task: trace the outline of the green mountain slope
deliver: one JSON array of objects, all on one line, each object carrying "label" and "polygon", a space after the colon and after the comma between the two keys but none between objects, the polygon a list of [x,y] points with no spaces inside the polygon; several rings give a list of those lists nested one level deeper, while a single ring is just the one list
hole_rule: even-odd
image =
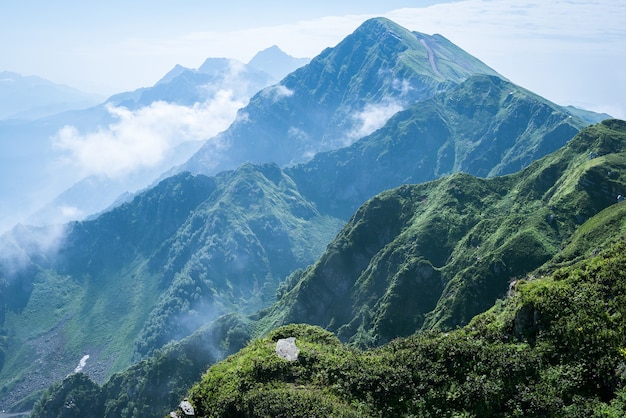
[{"label": "green mountain slope", "polygon": [[368,20],[336,46],[325,50],[308,64],[287,76],[277,85],[264,89],[253,97],[228,130],[207,142],[181,169],[212,174],[224,169],[231,169],[245,162],[261,163],[271,161],[281,165],[308,160],[317,152],[343,147],[382,125],[387,118],[407,105],[430,97],[459,83],[474,74],[498,75],[495,71],[439,35],[431,36],[407,30],[383,17]]},{"label": "green mountain slope", "polygon": [[[169,178],[125,204],[93,220],[69,224],[61,240],[46,252],[23,238],[32,229],[25,227],[14,231],[18,258],[3,262],[0,301],[2,305],[1,373],[4,405],[10,405],[17,400],[62,378],[74,369],[83,356],[90,355],[85,370],[100,382],[169,342],[186,337],[202,325],[229,311],[250,313],[271,302],[278,284],[290,271],[313,262],[340,228],[339,220],[320,215],[312,205],[300,196],[294,184],[275,165],[257,166],[248,165],[212,178],[183,174]],[[24,266],[10,271],[11,260]]]},{"label": "green mountain slope", "polygon": [[522,88],[495,76],[479,75],[471,77],[450,90],[436,95],[431,99],[419,102],[392,117],[384,127],[348,147],[325,153],[319,153],[309,162],[285,170],[298,183],[299,189],[321,209],[337,216],[348,217],[366,200],[380,192],[407,183],[421,183],[452,173],[463,172],[482,177],[513,173],[561,147],[583,127],[584,123],[558,106]]},{"label": "green mountain slope", "polygon": [[[625,411],[624,347],[626,338],[621,318],[624,314],[626,251],[626,205],[611,205],[582,225],[577,233],[593,237],[594,254],[560,268],[554,264],[540,276],[531,275],[517,281],[506,299],[498,301],[492,309],[476,317],[464,328],[446,333],[429,332],[394,341],[375,350],[361,351],[342,345],[336,337],[318,327],[291,325],[274,330],[264,339],[254,341],[239,353],[211,367],[189,394],[198,416],[561,416],[622,416]],[[80,412],[98,405],[97,415],[160,416],[175,408],[194,378],[214,359],[209,348],[221,344],[243,347],[253,331],[231,315],[216,322],[210,329],[166,348],[156,356],[112,378],[103,388],[87,382],[83,375],[72,375],[48,391],[35,408],[38,417],[55,416],[60,406],[72,401],[69,416],[80,416]],[[298,361],[290,363],[275,356],[276,340],[293,336],[300,351]],[[579,240],[574,239],[562,251],[566,254]],[[159,404],[158,396],[169,398],[169,404]],[[598,256],[598,246],[605,247]]]},{"label": "green mountain slope", "polygon": [[626,190],[626,124],[621,121],[608,121],[585,129],[564,147],[516,174],[492,179],[479,179],[461,173],[421,185],[405,186],[377,195],[359,209],[317,262],[298,277],[293,286],[274,307],[264,312],[261,321],[270,329],[280,324],[305,322],[320,325],[336,333],[341,340],[367,346],[383,343],[399,336],[409,335],[419,329],[449,329],[466,323],[475,315],[485,310],[506,293],[510,281],[535,269],[558,254],[560,248],[585,221],[616,201],[616,196]]},{"label": "green mountain slope", "polygon": [[[210,411],[230,417],[243,414],[280,416],[323,415],[352,416],[395,416],[414,413],[423,416],[448,416],[465,411],[471,416],[540,416],[545,409],[552,417],[596,408],[619,409],[621,404],[607,405],[617,394],[620,358],[614,351],[625,343],[614,340],[576,357],[579,345],[606,335],[620,335],[617,319],[609,324],[592,322],[603,317],[597,309],[607,304],[593,292],[576,299],[569,292],[576,292],[585,276],[577,273],[596,263],[619,271],[624,243],[626,205],[616,204],[615,195],[626,186],[625,168],[626,122],[611,120],[585,129],[565,147],[513,175],[482,180],[462,173],[420,185],[403,186],[375,197],[361,207],[315,265],[293,273],[277,290],[282,298],[273,306],[250,316],[228,315],[204,327],[192,337],[165,349],[154,357],[116,375],[99,390],[114,408],[137,408],[134,417],[151,410],[163,414],[176,405],[191,384],[190,373],[201,373],[202,367],[243,347],[253,336],[270,335],[227,360],[214,366],[190,394],[200,414]],[[432,330],[363,353],[341,345],[336,337],[318,329],[292,325],[272,332],[275,327],[290,322],[319,323],[353,345],[375,345],[422,330],[444,328],[470,322],[463,330],[442,334]],[[302,355],[295,366],[273,357],[273,345],[278,338],[296,336]],[[582,328],[595,331],[585,340],[566,341],[565,331]],[[52,399],[63,398],[75,382],[67,379],[49,392]],[[205,341],[196,361],[167,354],[193,351],[197,340]],[[163,385],[168,388],[170,404],[148,402]],[[577,311],[563,306],[575,299],[577,309],[590,311],[590,322],[579,322]],[[595,360],[607,365],[608,381],[594,376]],[[569,276],[576,273],[564,294],[561,286],[549,284]],[[570,316],[545,328],[538,324],[557,315]],[[599,261],[587,261],[604,247],[608,252]],[[54,411],[53,404],[40,403],[38,411]],[[472,315],[486,310],[495,303],[496,308],[472,320]],[[150,376],[168,376],[167,383]],[[121,396],[133,388],[133,397]],[[561,305],[550,306],[556,296]],[[509,293],[514,298],[502,300]]]},{"label": "green mountain slope", "polygon": [[[599,255],[545,277],[518,282],[511,297],[476,318],[464,328],[446,333],[430,333],[397,340],[379,349],[362,352],[345,347],[331,334],[319,328],[302,325],[291,325],[278,329],[263,339],[254,341],[239,353],[214,366],[189,393],[197,416],[291,416],[405,416],[582,417],[586,416],[619,417],[626,413],[624,361],[626,334],[622,319],[626,312],[626,246],[623,240]],[[297,361],[289,362],[275,355],[276,340],[293,336],[300,351]]]}]

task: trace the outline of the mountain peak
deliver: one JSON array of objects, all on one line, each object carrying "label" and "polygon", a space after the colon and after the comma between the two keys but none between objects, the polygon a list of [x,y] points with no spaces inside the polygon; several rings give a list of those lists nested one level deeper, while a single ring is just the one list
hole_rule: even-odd
[{"label": "mountain peak", "polygon": [[254,57],[250,60],[249,64],[253,65],[253,62],[259,58],[260,57],[264,57],[266,56],[274,58],[277,57],[282,57],[286,55],[288,56],[281,48],[276,45],[272,45],[272,46],[265,49],[256,53]]},{"label": "mountain peak", "polygon": [[377,17],[366,20],[355,30],[355,34],[363,31],[368,31],[383,30],[401,32],[410,32],[405,28],[389,19],[384,17]]},{"label": "mountain peak", "polygon": [[222,73],[227,70],[234,65],[242,67],[245,65],[239,61],[234,59],[224,58],[215,58],[211,57],[206,59],[203,63],[196,71],[200,73],[213,74],[217,75]]},{"label": "mountain peak", "polygon": [[158,81],[157,81],[156,85],[168,83],[186,71],[194,71],[190,69],[179,64],[176,64],[174,68],[167,73]]},{"label": "mountain peak", "polygon": [[[305,161],[316,153],[346,146],[381,126],[395,112],[415,102],[430,98],[439,92],[447,90],[476,74],[498,75],[494,70],[444,38],[412,32],[385,18],[375,18],[367,21],[333,48],[327,48],[307,65],[288,75],[279,85],[259,92],[241,112],[245,117],[237,120],[222,134],[219,143],[228,147],[214,148],[214,141],[209,141],[185,164],[185,169],[210,174],[226,169],[232,169],[244,161],[261,162],[273,161],[280,165]],[[277,52],[279,48],[269,48],[260,55],[265,57]],[[249,65],[258,65],[258,59],[253,59]]]},{"label": "mountain peak", "polygon": [[281,79],[298,68],[308,63],[311,59],[307,58],[296,58],[289,55],[280,49],[276,44],[259,52],[249,61],[248,65],[263,71],[271,75],[277,80]]}]

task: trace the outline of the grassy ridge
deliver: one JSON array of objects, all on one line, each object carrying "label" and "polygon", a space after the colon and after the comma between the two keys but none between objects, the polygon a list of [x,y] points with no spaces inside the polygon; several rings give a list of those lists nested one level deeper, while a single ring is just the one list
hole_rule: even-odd
[{"label": "grassy ridge", "polygon": [[465,324],[475,315],[487,309],[507,292],[510,281],[523,276],[558,255],[560,261],[572,258],[574,254],[559,252],[582,223],[616,202],[616,196],[626,188],[626,123],[619,121],[608,121],[585,129],[566,146],[513,175],[482,180],[465,174],[457,174],[424,184],[403,186],[380,194],[367,202],[359,209],[317,262],[306,270],[274,306],[261,314],[260,322],[268,330],[281,324],[305,322],[319,325],[336,333],[341,340],[364,346],[380,344],[398,336],[406,336],[419,329],[449,329]]},{"label": "grassy ridge", "polygon": [[[550,276],[518,282],[511,297],[474,319],[464,328],[446,333],[427,333],[394,341],[378,349],[362,352],[341,345],[335,337],[320,328],[303,325],[291,325],[277,329],[263,339],[254,341],[239,353],[211,367],[202,380],[190,392],[190,398],[196,409],[197,416],[438,416],[623,416],[626,378],[626,331],[622,319],[626,313],[626,244],[621,240],[595,257],[558,270]],[[298,361],[290,363],[280,359],[273,352],[276,339],[293,335],[301,351]]]}]

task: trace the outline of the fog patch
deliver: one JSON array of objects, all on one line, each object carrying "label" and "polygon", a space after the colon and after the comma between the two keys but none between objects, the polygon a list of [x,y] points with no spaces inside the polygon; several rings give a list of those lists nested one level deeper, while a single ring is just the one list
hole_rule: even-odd
[{"label": "fog patch", "polygon": [[68,205],[63,205],[59,207],[59,211],[61,216],[64,221],[67,221],[75,219],[80,219],[87,215],[86,213],[80,209],[76,207]]},{"label": "fog patch", "polygon": [[67,235],[67,225],[55,225],[42,227],[26,226],[19,224],[10,231],[0,236],[0,275],[9,280],[36,261],[44,261],[55,255],[63,244]]},{"label": "fog patch", "polygon": [[228,127],[235,118],[237,111],[247,103],[247,99],[234,99],[232,90],[220,90],[208,101],[187,106],[158,101],[136,110],[131,110],[109,104],[106,108],[115,121],[107,126],[98,128],[90,132],[80,132],[75,126],[64,126],[52,139],[54,147],[66,153],[63,163],[76,167],[83,177],[92,175],[103,176],[114,179],[122,177],[140,169],[153,167],[162,162],[170,151],[184,143],[192,141],[203,141],[214,136]]},{"label": "fog patch", "polygon": [[268,82],[260,84],[252,79],[246,73],[246,64],[234,59],[229,59],[227,70],[219,72],[219,75],[206,84],[199,86],[199,89],[205,93],[207,98],[216,96],[222,91],[227,91],[231,92],[233,97],[239,99],[248,98],[257,92],[261,88],[271,83]]},{"label": "fog patch", "polygon": [[396,90],[400,92],[400,97],[403,97],[408,95],[414,89],[409,81],[405,79],[394,79],[392,82],[392,87]]},{"label": "fog patch", "polygon": [[262,97],[264,97],[272,101],[273,104],[280,100],[287,97],[291,97],[294,93],[294,91],[281,84],[276,84],[278,85],[271,86],[264,89],[261,92]]},{"label": "fog patch", "polygon": [[387,101],[375,104],[367,104],[362,111],[356,113],[352,116],[353,124],[353,129],[347,133],[344,145],[347,146],[359,139],[366,136],[383,127],[388,120],[395,114],[404,108],[398,101]]},{"label": "fog patch", "polygon": [[302,151],[300,156],[294,156],[294,160],[302,160],[306,161],[312,159],[319,150],[314,148],[310,135],[304,130],[300,128],[292,126],[288,129],[287,134],[290,140],[290,142],[298,144],[298,146]]}]

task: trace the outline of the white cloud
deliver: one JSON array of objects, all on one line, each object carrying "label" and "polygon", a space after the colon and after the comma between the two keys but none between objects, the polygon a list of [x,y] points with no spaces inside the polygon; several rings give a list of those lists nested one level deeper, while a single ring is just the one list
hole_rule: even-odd
[{"label": "white cloud", "polygon": [[280,84],[278,84],[266,88],[261,91],[261,93],[264,97],[271,98],[272,102],[276,102],[281,99],[285,97],[290,97],[295,93],[291,90],[285,86]]},{"label": "white cloud", "polygon": [[13,229],[5,233],[0,236],[0,268],[4,270],[5,278],[11,280],[13,276],[29,265],[31,256],[35,255],[39,256],[44,255],[51,256],[56,253],[65,240],[68,226],[63,224],[59,224],[43,227],[31,227],[20,225],[15,226]]},{"label": "white cloud", "polygon": [[67,161],[78,168],[82,176],[94,175],[115,178],[126,175],[140,168],[152,167],[160,163],[166,158],[169,151],[188,141],[202,141],[212,137],[229,126],[236,116],[237,110],[246,104],[243,100],[234,100],[230,91],[222,90],[210,101],[189,107],[160,101],[134,111],[121,107],[108,106],[107,110],[117,120],[105,128],[100,128],[92,132],[82,133],[72,126],[63,127],[53,139],[54,145],[67,153]]},{"label": "white cloud", "polygon": [[63,205],[58,208],[60,213],[61,219],[64,221],[83,218],[86,214],[80,209],[76,207],[67,205]]},{"label": "white cloud", "polygon": [[400,96],[402,97],[407,95],[413,88],[408,80],[404,79],[405,80],[395,79],[394,79],[392,83],[393,88],[399,91],[400,91]]},{"label": "white cloud", "polygon": [[378,104],[367,104],[363,110],[353,115],[354,127],[347,136],[346,146],[358,139],[368,135],[380,128],[396,113],[402,110],[403,108],[401,104],[395,101],[386,101]]}]

